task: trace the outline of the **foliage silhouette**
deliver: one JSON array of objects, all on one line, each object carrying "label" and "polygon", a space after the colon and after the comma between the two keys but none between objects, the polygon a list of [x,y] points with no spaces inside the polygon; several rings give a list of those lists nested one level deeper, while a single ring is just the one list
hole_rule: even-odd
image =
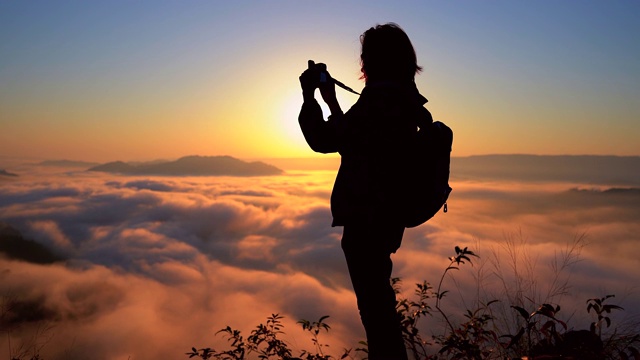
[{"label": "foliage silhouette", "polygon": [[[303,349],[298,357],[292,357],[292,351],[287,343],[278,337],[284,334],[282,321],[283,317],[278,314],[272,314],[267,320],[266,324],[259,324],[245,342],[240,331],[235,330],[228,326],[215,334],[222,333],[227,336],[231,349],[219,352],[210,347],[197,349],[192,347],[191,352],[185,353],[191,358],[229,360],[236,360],[245,359],[251,354],[256,354],[259,359],[276,359],[325,360],[338,359],[330,355],[325,355],[322,350],[329,346],[321,343],[318,337],[322,330],[328,331],[331,327],[324,321],[330,316],[323,316],[317,321],[301,320],[297,322],[302,325],[303,330],[310,332],[312,336],[312,341],[315,347],[315,352]],[[339,359],[352,358],[350,349],[346,349]]]},{"label": "foliage silhouette", "polygon": [[[452,270],[459,270],[461,265],[468,264],[473,266],[472,259],[479,259],[478,255],[466,247],[455,246],[455,255],[448,258],[449,263],[442,274],[435,289],[426,281],[415,284],[413,298],[406,298],[401,295],[401,278],[393,278],[391,282],[398,299],[396,309],[401,318],[405,344],[413,359],[435,360],[444,359],[561,359],[627,359],[640,360],[640,352],[636,349],[640,341],[639,323],[627,329],[616,329],[610,334],[603,334],[603,325],[610,329],[612,321],[608,315],[614,310],[625,310],[620,306],[607,303],[614,295],[587,299],[587,315],[593,313],[596,318],[588,330],[575,330],[558,317],[560,305],[544,302],[528,310],[518,302],[507,305],[516,316],[508,328],[516,330],[512,334],[499,325],[506,319],[496,318],[495,313],[502,314],[494,308],[504,301],[496,299],[481,302],[473,309],[465,309],[462,320],[454,321],[451,313],[447,313],[441,305],[448,292],[444,287],[446,275]],[[298,324],[311,335],[314,350],[301,350],[296,358],[292,356],[293,351],[287,342],[279,338],[284,335],[281,315],[273,314],[264,325],[260,323],[245,342],[239,331],[227,327],[219,331],[227,336],[231,349],[219,352],[211,348],[192,349],[188,354],[190,358],[232,360],[248,359],[256,355],[261,359],[284,359],[321,360],[367,358],[367,343],[361,340],[355,349],[345,349],[339,357],[328,354],[329,345],[322,343],[319,338],[321,333],[327,333],[331,328],[326,321],[330,316],[323,316],[317,321],[299,320]],[[440,318],[446,326],[441,334],[426,336],[420,329],[421,319],[427,316]],[[562,255],[564,260],[552,267],[560,272],[576,261],[575,245]],[[564,293],[566,285],[561,282],[557,273],[552,280],[550,294]],[[533,298],[526,298],[533,303]]]}]

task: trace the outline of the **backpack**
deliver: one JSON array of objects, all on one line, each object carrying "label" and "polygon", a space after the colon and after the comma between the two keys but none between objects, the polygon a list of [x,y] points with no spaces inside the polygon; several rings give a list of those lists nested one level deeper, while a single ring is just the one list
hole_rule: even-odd
[{"label": "backpack", "polygon": [[452,190],[448,183],[450,171],[450,157],[453,140],[453,131],[442,122],[432,120],[430,116],[421,116],[418,125],[419,129],[416,133],[415,141],[413,148],[409,172],[406,216],[405,217],[405,226],[409,228],[418,226],[429,220],[442,208],[447,213],[447,200]]}]

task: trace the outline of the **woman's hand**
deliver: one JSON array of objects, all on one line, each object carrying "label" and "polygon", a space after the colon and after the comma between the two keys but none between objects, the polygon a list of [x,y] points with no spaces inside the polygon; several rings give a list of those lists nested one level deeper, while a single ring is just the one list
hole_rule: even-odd
[{"label": "woman's hand", "polygon": [[319,73],[314,69],[307,69],[300,75],[299,79],[305,101],[314,98],[314,93],[316,88],[319,87]]},{"label": "woman's hand", "polygon": [[311,60],[308,61],[308,69],[303,72],[299,78],[303,93],[303,97],[305,101],[313,100],[315,91],[316,88],[320,88],[321,96],[330,109],[332,114],[342,113],[336,97],[335,87],[335,83],[326,69],[326,65],[321,63],[316,64]]},{"label": "woman's hand", "polygon": [[325,71],[326,77],[326,82],[320,82],[319,85],[320,92],[323,99],[331,108],[332,103],[337,103],[336,93],[335,88],[335,84],[329,73]]},{"label": "woman's hand", "polygon": [[311,60],[308,60],[308,68],[300,75],[299,80],[302,88],[303,96],[305,101],[313,100],[314,98],[315,89],[320,86],[320,82],[321,72],[322,68]]}]

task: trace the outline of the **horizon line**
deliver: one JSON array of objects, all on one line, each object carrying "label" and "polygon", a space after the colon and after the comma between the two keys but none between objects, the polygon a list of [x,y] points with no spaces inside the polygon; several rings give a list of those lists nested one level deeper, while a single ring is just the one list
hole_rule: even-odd
[{"label": "horizon line", "polygon": [[[68,157],[11,156],[7,155],[0,155],[0,160],[15,161],[65,161],[80,162],[99,163],[120,161],[129,162],[174,161],[186,157],[192,156],[211,157],[222,157],[227,156],[246,161],[260,161],[273,159],[276,160],[304,160],[308,159],[323,160],[340,159],[341,155],[337,154],[327,154],[303,156],[267,156],[259,157],[251,156],[243,157],[226,154],[205,155],[199,154],[191,154],[168,158],[132,158],[125,160],[115,157],[111,160],[99,160],[75,159]],[[634,155],[606,154],[586,154],[588,153],[574,154],[563,153],[553,154],[519,153],[483,153],[485,154],[461,155],[451,155],[451,158],[466,158],[479,157],[502,156],[524,156],[547,157],[640,157],[640,154]]]}]

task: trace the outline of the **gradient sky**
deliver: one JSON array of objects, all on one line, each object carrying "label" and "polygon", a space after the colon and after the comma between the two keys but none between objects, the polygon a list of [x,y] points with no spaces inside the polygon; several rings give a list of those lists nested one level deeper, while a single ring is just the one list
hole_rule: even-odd
[{"label": "gradient sky", "polygon": [[[455,133],[454,156],[495,153],[640,155],[640,41],[640,1],[486,1],[322,1],[0,1],[0,157],[90,160],[146,160],[190,155],[229,155],[245,158],[314,156],[305,144],[296,122],[301,99],[297,78],[309,59],[327,63],[332,75],[357,90],[363,86],[359,78],[359,34],[376,23],[396,22],[406,30],[413,42],[424,71],[416,80],[435,118],[450,124]],[[340,91],[340,102],[346,110],[358,97]]]}]

